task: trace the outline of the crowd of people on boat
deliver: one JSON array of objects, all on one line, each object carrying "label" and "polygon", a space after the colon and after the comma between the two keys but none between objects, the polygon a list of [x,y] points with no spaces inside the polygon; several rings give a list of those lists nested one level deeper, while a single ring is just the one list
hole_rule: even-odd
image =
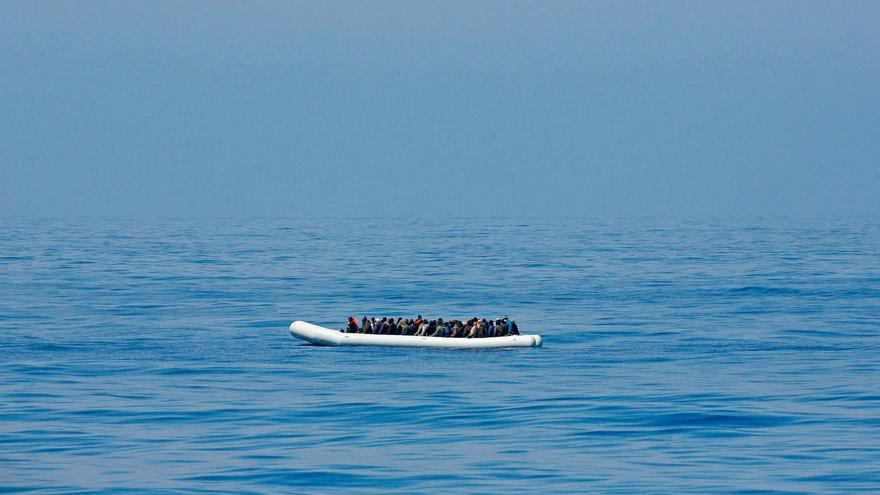
[{"label": "crowd of people on boat", "polygon": [[442,318],[430,320],[419,315],[415,318],[410,319],[387,317],[377,317],[369,318],[365,316],[359,322],[353,315],[348,318],[347,327],[340,331],[347,333],[380,334],[457,338],[475,338],[496,337],[520,334],[516,322],[505,317],[494,320],[474,317],[466,321],[456,320],[446,321]]}]

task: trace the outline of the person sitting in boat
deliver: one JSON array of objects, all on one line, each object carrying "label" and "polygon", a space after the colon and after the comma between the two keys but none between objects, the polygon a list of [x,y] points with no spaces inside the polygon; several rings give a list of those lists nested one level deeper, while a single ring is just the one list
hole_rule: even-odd
[{"label": "person sitting in boat", "polygon": [[453,320],[449,325],[449,337],[451,338],[455,338],[459,337],[460,333],[460,328],[459,323],[457,320]]},{"label": "person sitting in boat", "polygon": [[446,337],[448,334],[448,330],[443,321],[440,317],[435,323],[435,330],[428,336],[437,337]]},{"label": "person sitting in boat", "polygon": [[473,321],[469,321],[470,325],[469,330],[465,338],[479,338],[479,320],[475,318]]},{"label": "person sitting in boat", "polygon": [[510,319],[508,331],[509,335],[520,335],[516,322]]},{"label": "person sitting in boat", "polygon": [[414,335],[417,336],[424,336],[428,335],[429,323],[421,319],[421,323],[418,327],[418,329]]},{"label": "person sitting in boat", "polygon": [[504,336],[506,335],[506,324],[504,324],[501,318],[497,319],[496,319],[494,327],[495,331],[494,335],[497,337]]},{"label": "person sitting in boat", "polygon": [[388,328],[388,335],[392,335],[396,334],[397,325],[393,317],[390,317],[388,321],[389,325]]},{"label": "person sitting in boat", "polygon": [[353,316],[348,317],[348,322],[346,332],[349,333],[358,333],[358,326],[356,318]]}]

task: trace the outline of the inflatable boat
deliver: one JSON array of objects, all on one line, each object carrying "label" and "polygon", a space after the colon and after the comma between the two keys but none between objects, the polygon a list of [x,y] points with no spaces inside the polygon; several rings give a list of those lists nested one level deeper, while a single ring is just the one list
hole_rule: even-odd
[{"label": "inflatable boat", "polygon": [[289,328],[291,334],[295,337],[309,342],[316,345],[327,346],[393,346],[416,347],[453,348],[466,348],[470,349],[485,348],[518,347],[541,347],[543,338],[539,335],[519,335],[496,337],[474,338],[456,338],[401,335],[358,334],[350,333],[345,333],[302,321],[294,321]]}]

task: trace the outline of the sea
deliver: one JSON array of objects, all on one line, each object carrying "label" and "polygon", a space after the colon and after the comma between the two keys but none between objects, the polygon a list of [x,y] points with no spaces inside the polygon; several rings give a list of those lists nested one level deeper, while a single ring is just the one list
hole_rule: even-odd
[{"label": "sea", "polygon": [[[0,219],[0,493],[308,494],[635,493],[880,493],[880,216],[836,218],[626,219],[556,218]],[[340,329],[348,316],[417,316],[434,318],[511,317],[523,333],[543,335],[544,348],[479,350],[317,347],[292,338],[287,327],[295,319]]]}]

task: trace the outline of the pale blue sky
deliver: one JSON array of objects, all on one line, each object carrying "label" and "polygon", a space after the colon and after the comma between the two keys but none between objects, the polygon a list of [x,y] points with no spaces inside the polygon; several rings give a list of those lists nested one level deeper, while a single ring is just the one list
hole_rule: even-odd
[{"label": "pale blue sky", "polygon": [[839,215],[880,213],[880,2],[656,2],[100,2],[2,1],[0,12],[0,216],[377,216],[394,215],[615,216]]}]

